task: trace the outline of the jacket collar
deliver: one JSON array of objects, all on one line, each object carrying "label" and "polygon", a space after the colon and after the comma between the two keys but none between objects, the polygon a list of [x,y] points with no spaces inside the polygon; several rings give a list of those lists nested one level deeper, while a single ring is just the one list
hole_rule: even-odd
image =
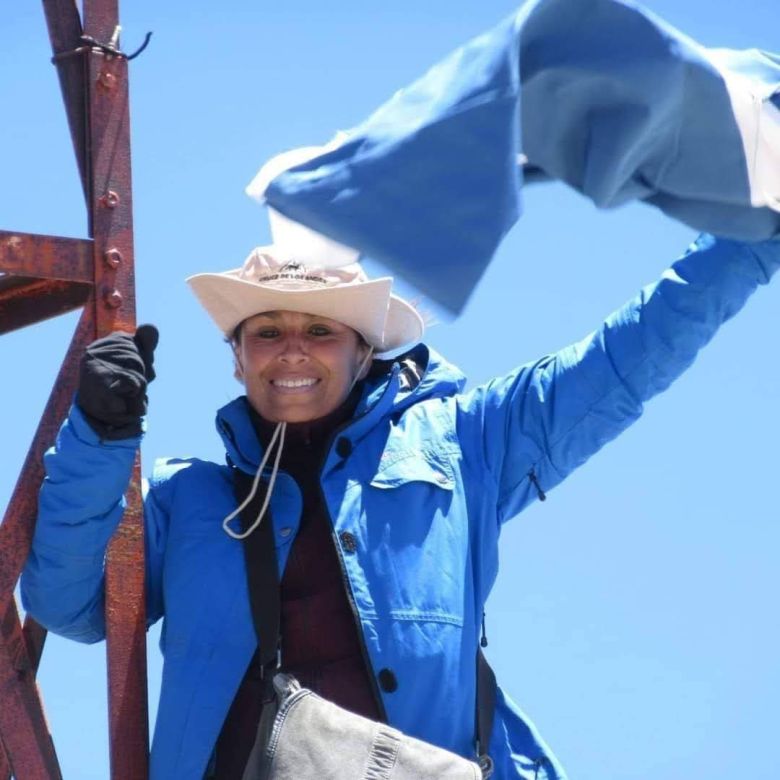
[{"label": "jacket collar", "polygon": [[[465,383],[465,376],[426,345],[420,344],[394,361],[382,361],[377,363],[365,383],[365,388],[351,421],[337,429],[340,436],[348,438],[354,444],[376,426],[382,418],[397,413],[425,398],[450,396],[462,391]],[[253,473],[262,459],[263,451],[250,419],[246,397],[242,395],[218,411],[216,425],[226,449],[228,461],[245,471]],[[337,458],[329,451],[325,466],[326,470]]]}]

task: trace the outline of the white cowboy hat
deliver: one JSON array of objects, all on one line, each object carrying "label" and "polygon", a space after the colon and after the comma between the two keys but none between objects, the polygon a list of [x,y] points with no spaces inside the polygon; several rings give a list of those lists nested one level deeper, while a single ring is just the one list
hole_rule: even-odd
[{"label": "white cowboy hat", "polygon": [[424,321],[414,307],[391,292],[392,277],[369,280],[357,261],[358,251],[329,239],[269,209],[274,244],[254,248],[242,267],[220,273],[202,273],[189,277],[187,281],[200,302],[225,335],[231,338],[237,325],[249,317],[263,312],[285,310],[324,316],[342,323],[357,331],[379,355],[418,343],[424,334]]}]

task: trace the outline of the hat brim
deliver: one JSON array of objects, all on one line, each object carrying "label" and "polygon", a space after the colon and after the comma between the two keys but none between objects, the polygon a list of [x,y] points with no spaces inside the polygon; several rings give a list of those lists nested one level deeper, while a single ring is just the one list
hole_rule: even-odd
[{"label": "hat brim", "polygon": [[247,318],[263,312],[284,310],[319,315],[342,323],[356,331],[379,353],[392,352],[421,341],[425,325],[418,312],[404,300],[391,294],[392,278],[387,277],[354,284],[299,290],[278,289],[225,274],[213,273],[201,273],[190,277],[186,280],[198,299],[223,333],[230,338],[238,324]]}]

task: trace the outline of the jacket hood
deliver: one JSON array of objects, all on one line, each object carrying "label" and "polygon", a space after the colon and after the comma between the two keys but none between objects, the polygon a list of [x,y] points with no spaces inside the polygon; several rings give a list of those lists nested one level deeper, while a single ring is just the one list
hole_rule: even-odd
[{"label": "jacket hood", "polygon": [[425,344],[420,345],[390,361],[376,361],[371,373],[366,381],[366,388],[358,408],[358,414],[374,406],[387,390],[393,371],[399,371],[399,389],[392,401],[392,409],[390,413],[394,414],[413,404],[425,399],[447,397],[462,391],[466,381],[465,375],[457,368]]},{"label": "jacket hood", "polygon": [[[349,431],[350,437],[356,440],[386,417],[392,416],[423,400],[448,397],[462,391],[466,381],[465,374],[425,344],[420,345],[390,361],[376,361],[365,383],[365,388],[352,420],[342,430]],[[228,462],[248,471],[254,472],[262,457],[262,449],[249,418],[247,396],[240,396],[221,408],[217,413],[216,426],[225,446]]]}]

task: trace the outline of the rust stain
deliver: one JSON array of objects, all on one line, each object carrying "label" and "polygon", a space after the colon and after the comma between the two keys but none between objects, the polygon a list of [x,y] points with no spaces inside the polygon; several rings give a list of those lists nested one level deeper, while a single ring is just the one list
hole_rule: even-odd
[{"label": "rust stain", "polygon": [[10,274],[33,277],[85,283],[91,283],[93,278],[92,262],[93,248],[92,241],[88,239],[75,239],[52,236],[0,231],[0,270]]}]

